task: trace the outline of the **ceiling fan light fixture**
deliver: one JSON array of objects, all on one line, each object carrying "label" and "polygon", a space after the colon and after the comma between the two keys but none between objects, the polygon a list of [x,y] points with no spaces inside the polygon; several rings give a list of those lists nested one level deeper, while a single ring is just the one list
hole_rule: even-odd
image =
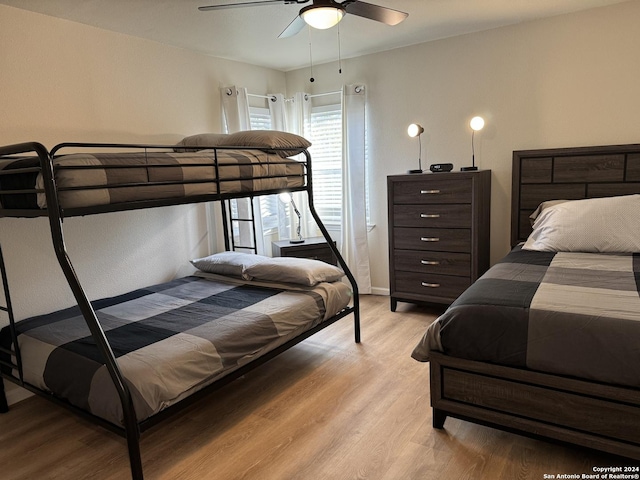
[{"label": "ceiling fan light fixture", "polygon": [[338,24],[343,18],[345,11],[344,9],[338,6],[316,6],[312,5],[302,9],[299,14],[305,22],[312,27],[318,29],[328,29]]}]

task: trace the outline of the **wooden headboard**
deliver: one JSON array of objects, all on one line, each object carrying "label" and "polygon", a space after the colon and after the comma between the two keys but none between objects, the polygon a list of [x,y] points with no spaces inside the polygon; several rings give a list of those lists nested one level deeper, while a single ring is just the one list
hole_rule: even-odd
[{"label": "wooden headboard", "polygon": [[512,246],[526,239],[531,232],[529,216],[542,201],[560,199],[570,200],[631,194],[640,194],[640,144],[621,145],[517,151],[513,151],[511,241]]}]

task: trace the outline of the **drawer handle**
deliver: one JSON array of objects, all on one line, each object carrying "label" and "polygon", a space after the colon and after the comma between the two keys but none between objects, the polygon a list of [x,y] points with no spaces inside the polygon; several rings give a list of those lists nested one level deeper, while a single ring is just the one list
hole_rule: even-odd
[{"label": "drawer handle", "polygon": [[440,284],[438,283],[433,283],[421,282],[421,284],[423,287],[434,288],[439,288],[440,286]]},{"label": "drawer handle", "polygon": [[440,192],[440,190],[438,189],[434,189],[432,190],[421,190],[421,194],[439,194]]},{"label": "drawer handle", "polygon": [[441,262],[437,261],[421,260],[421,264],[424,265],[440,265],[440,263]]},{"label": "drawer handle", "polygon": [[438,242],[441,240],[437,237],[421,237],[421,241],[426,242]]},{"label": "drawer handle", "polygon": [[419,215],[421,216],[419,217],[424,218],[440,218],[440,214],[423,214],[425,213]]}]

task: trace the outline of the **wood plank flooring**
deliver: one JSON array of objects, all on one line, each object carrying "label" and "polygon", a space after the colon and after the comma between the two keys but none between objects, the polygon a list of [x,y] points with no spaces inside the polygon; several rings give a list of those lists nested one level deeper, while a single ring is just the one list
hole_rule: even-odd
[{"label": "wood plank flooring", "polygon": [[[362,344],[354,344],[351,317],[344,319],[155,428],[143,435],[141,445],[145,479],[222,480],[428,480],[435,479],[540,480],[547,474],[591,474],[593,466],[616,466],[625,462],[619,458],[574,447],[543,442],[452,419],[446,421],[444,431],[432,429],[429,403],[428,366],[410,359],[410,352],[438,311],[401,303],[395,313],[390,312],[388,297],[366,296],[362,297]],[[125,440],[39,398],[33,397],[13,406],[8,414],[0,415],[0,478],[4,480],[32,479],[101,479],[118,480],[130,478]]]}]

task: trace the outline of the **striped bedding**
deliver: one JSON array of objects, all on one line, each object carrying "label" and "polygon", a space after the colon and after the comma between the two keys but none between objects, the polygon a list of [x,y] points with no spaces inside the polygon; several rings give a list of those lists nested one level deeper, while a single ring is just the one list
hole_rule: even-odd
[{"label": "striped bedding", "polygon": [[[93,302],[94,308],[109,341],[125,380],[130,388],[137,417],[141,421],[199,390],[219,378],[326,320],[347,306],[351,298],[349,287],[340,282],[319,284],[314,287],[267,288],[261,284],[216,278],[210,275],[206,277],[190,276],[122,295]],[[116,392],[78,307],[16,322],[25,381],[68,401],[74,405],[117,425],[122,423],[122,408]],[[7,349],[11,344],[9,327],[0,330],[0,344]]]},{"label": "striped bedding", "polygon": [[612,384],[640,387],[640,254],[606,254],[526,251],[518,247],[488,271],[459,297],[429,328],[411,355],[419,361],[428,361],[431,350],[441,351],[455,357],[578,377]]},{"label": "striped bedding", "polygon": [[[59,201],[62,208],[78,208],[138,201],[187,197],[208,194],[221,194],[264,191],[305,186],[304,164],[294,160],[255,150],[229,150],[221,149],[182,153],[170,152],[73,154],[57,157],[53,160],[56,184],[59,192]],[[0,190],[43,189],[42,175],[38,172],[0,175]],[[32,194],[0,194],[0,205],[6,209],[28,209],[47,208],[44,193]],[[15,169],[40,166],[36,157],[0,160],[0,172],[7,173]],[[217,175],[215,165],[216,155],[220,182],[220,193],[215,182]]]}]

